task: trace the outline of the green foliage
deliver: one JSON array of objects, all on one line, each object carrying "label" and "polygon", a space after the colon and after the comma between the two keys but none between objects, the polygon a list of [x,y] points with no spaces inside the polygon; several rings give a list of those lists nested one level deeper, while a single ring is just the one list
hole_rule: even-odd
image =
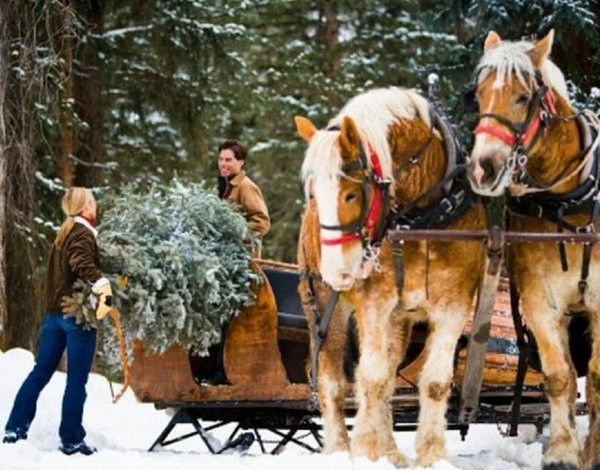
[{"label": "green foliage", "polygon": [[[99,243],[103,268],[111,278],[117,306],[121,313],[124,330],[133,338],[142,339],[150,350],[161,352],[176,343],[198,354],[204,354],[209,346],[220,341],[221,325],[254,300],[253,285],[260,278],[250,268],[250,252],[245,242],[248,232],[245,219],[227,203],[197,183],[186,184],[176,180],[168,185],[153,184],[149,189],[142,191],[133,185],[127,185],[117,194],[108,196],[100,202],[106,208],[99,229]],[[113,335],[107,335],[112,341],[106,342],[105,354],[114,358],[117,351]],[[118,276],[125,276],[127,280],[126,288]]]},{"label": "green foliage", "polygon": [[[473,117],[463,112],[460,97],[472,82],[472,73],[482,52],[483,39],[491,28],[508,40],[539,38],[554,27],[556,34],[552,57],[566,75],[575,104],[582,105],[591,86],[600,83],[600,34],[597,27],[599,0],[355,0],[152,0],[148,1],[112,0],[103,3],[103,34],[92,34],[92,26],[76,16],[70,28],[79,38],[80,47],[93,42],[102,61],[103,105],[107,159],[119,166],[100,168],[103,187],[115,187],[127,181],[169,181],[175,173],[191,180],[212,180],[216,171],[216,147],[223,138],[238,138],[250,146],[249,174],[262,189],[272,216],[272,229],[265,239],[263,255],[287,261],[295,260],[295,243],[303,202],[297,179],[305,145],[295,135],[293,115],[305,115],[321,128],[351,97],[371,87],[396,85],[425,89],[429,72],[440,74],[442,100],[464,132],[467,149]],[[57,99],[62,89],[60,57],[41,46],[38,52],[36,78],[47,72],[49,86],[30,107],[38,113],[45,132],[35,136],[39,167],[39,230],[47,232],[47,222],[61,217],[56,210],[59,192],[51,188],[57,133],[57,106],[70,109],[75,127],[85,127],[67,102]],[[61,32],[58,10],[46,16],[51,31]],[[33,16],[48,2],[28,2]],[[13,55],[18,53],[20,44],[11,44]],[[73,3],[81,15],[82,3]],[[24,67],[19,73],[31,73]]]}]

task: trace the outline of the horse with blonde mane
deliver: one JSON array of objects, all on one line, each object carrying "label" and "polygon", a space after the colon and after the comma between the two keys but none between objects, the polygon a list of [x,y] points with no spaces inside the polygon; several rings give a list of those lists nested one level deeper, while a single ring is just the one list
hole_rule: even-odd
[{"label": "horse with blonde mane", "polygon": [[[407,220],[422,221],[424,226],[443,226],[449,229],[481,229],[486,226],[482,206],[465,197],[465,190],[455,192],[447,177],[454,174],[456,156],[447,139],[434,125],[439,119],[426,99],[413,90],[389,88],[369,91],[353,98],[322,131],[305,118],[296,118],[298,133],[309,144],[301,171],[307,195],[314,197],[305,213],[299,249],[300,264],[311,265],[328,285],[341,293],[318,369],[318,391],[324,422],[326,452],[350,450],[354,457],[365,456],[371,460],[386,457],[397,466],[408,466],[408,460],[397,448],[394,440],[390,401],[398,365],[406,349],[411,322],[428,321],[429,331],[426,346],[428,353],[419,380],[420,415],[416,443],[418,464],[428,466],[445,456],[445,414],[453,376],[453,360],[457,341],[470,314],[474,295],[482,277],[483,251],[481,246],[466,242],[405,242],[400,254],[385,237],[385,230]],[[345,333],[349,315],[354,315],[358,332],[360,355],[356,372],[355,391],[358,407],[351,441],[346,433],[343,405],[345,391],[342,364]],[[403,272],[398,273],[398,256],[402,257]],[[445,220],[446,214],[455,212],[457,216]],[[397,283],[397,274],[402,276],[402,288]],[[304,300],[309,295],[301,289]]]},{"label": "horse with blonde mane", "polygon": [[[492,30],[484,43],[484,52],[477,69],[476,96],[480,111],[480,119],[475,131],[476,138],[468,167],[468,175],[474,190],[482,195],[495,196],[507,193],[508,226],[511,231],[528,232],[552,232],[567,230],[577,232],[595,232],[598,227],[600,169],[598,147],[599,126],[597,117],[589,112],[576,112],[569,102],[563,73],[548,59],[553,41],[553,31],[536,43],[504,41]],[[559,469],[596,468],[600,466],[600,321],[600,253],[590,245],[554,245],[537,243],[528,245],[513,244],[508,249],[508,271],[520,294],[524,320],[535,336],[545,378],[545,388],[551,411],[549,446],[543,458],[543,468]],[[588,366],[587,399],[590,410],[590,426],[584,452],[580,455],[575,425],[576,373],[568,350],[568,326],[574,313],[587,313],[593,338],[592,356]]]}]

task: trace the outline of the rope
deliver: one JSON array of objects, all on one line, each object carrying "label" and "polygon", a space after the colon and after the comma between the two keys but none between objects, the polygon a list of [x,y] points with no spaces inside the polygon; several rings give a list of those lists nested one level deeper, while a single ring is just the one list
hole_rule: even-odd
[{"label": "rope", "polygon": [[124,382],[122,388],[116,395],[113,393],[112,382],[109,381],[113,403],[116,403],[123,395],[130,385],[130,379],[131,375],[128,362],[126,344],[120,320],[120,314],[116,308],[112,308],[109,312],[109,315],[114,322],[118,340],[121,359],[121,363],[124,374]]}]

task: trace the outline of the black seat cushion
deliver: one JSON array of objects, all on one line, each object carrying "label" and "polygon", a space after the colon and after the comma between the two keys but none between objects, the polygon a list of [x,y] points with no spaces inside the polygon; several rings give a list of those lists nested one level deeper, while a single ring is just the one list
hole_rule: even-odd
[{"label": "black seat cushion", "polygon": [[274,294],[277,305],[279,325],[288,327],[306,329],[308,328],[306,318],[303,312],[299,295],[298,290],[299,277],[298,273],[270,268],[264,268],[264,272],[268,279]]}]

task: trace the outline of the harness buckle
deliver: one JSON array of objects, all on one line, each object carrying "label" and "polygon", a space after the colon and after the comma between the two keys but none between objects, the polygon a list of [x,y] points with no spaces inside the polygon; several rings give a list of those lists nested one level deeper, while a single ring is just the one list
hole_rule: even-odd
[{"label": "harness buckle", "polygon": [[589,223],[588,225],[582,226],[576,228],[576,233],[594,233],[596,232],[594,223]]},{"label": "harness buckle", "polygon": [[454,207],[452,203],[449,198],[443,198],[439,203],[441,207],[445,214],[447,214],[451,213]]},{"label": "harness buckle", "polygon": [[543,207],[540,205],[536,204],[537,212],[537,218],[543,218]]},{"label": "harness buckle", "polygon": [[361,264],[372,262],[373,264],[373,270],[376,272],[381,272],[382,268],[379,259],[380,247],[373,245],[369,243],[365,247],[363,251],[363,255],[362,256],[363,260]]},{"label": "harness buckle", "polygon": [[539,116],[544,128],[548,127],[551,121],[551,116],[549,112],[544,109],[541,109]]},{"label": "harness buckle", "polygon": [[373,180],[378,187],[383,191],[387,191],[387,190],[392,183],[392,179],[390,178],[379,178],[375,176],[374,175]]},{"label": "harness buckle", "polygon": [[526,154],[522,153],[517,156],[517,165],[522,169],[525,167],[528,161],[528,157]]}]

